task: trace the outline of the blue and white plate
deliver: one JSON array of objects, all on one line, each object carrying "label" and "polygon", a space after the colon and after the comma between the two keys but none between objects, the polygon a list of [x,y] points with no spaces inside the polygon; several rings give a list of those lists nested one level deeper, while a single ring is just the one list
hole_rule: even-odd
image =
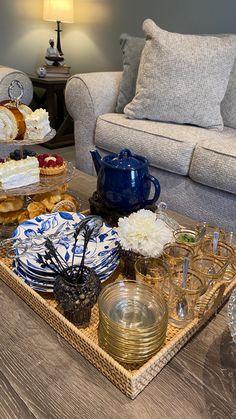
[{"label": "blue and white plate", "polygon": [[[55,247],[63,259],[70,266],[72,262],[73,254],[75,254],[74,259],[74,264],[80,264],[83,251],[83,237],[80,235],[75,249],[73,233],[78,224],[85,216],[79,213],[58,212],[58,213],[41,215],[31,220],[25,222],[19,225],[13,234],[13,238],[20,239],[26,246],[26,252],[22,255],[16,250],[16,258],[14,262],[14,270],[28,285],[37,290],[48,292],[52,291],[56,274],[49,268],[42,268],[37,259],[37,253],[44,254],[45,250],[44,244],[46,237],[50,237],[53,242]],[[114,271],[118,265],[119,261],[119,243],[116,231],[104,223],[97,237],[93,238],[89,241],[85,259],[85,264],[95,270],[101,281],[106,280]]]}]

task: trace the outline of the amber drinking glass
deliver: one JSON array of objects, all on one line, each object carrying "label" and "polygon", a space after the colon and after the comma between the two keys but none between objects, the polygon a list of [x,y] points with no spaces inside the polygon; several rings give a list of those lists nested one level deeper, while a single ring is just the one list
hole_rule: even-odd
[{"label": "amber drinking glass", "polygon": [[170,268],[165,262],[160,259],[152,258],[140,258],[136,261],[135,265],[136,281],[140,281],[155,287],[161,291],[163,282],[167,281],[169,284],[170,274]]},{"label": "amber drinking glass", "polygon": [[163,255],[167,263],[169,264],[171,268],[174,268],[183,264],[183,261],[185,257],[189,257],[189,258],[193,257],[194,253],[194,249],[189,246],[183,243],[169,243],[164,246],[163,253]]},{"label": "amber drinking glass", "polygon": [[199,273],[189,268],[186,279],[186,285],[187,286],[183,287],[183,269],[175,269],[172,273],[170,284],[170,290],[168,300],[169,322],[176,327],[181,328],[185,327],[186,325],[194,319],[195,313],[195,309],[196,303],[199,297],[203,294],[206,287],[205,278]]},{"label": "amber drinking glass", "polygon": [[225,232],[225,234],[224,241],[234,249],[234,255],[232,260],[231,261],[231,266],[234,272],[236,272],[236,232],[230,231],[232,232]]},{"label": "amber drinking glass", "polygon": [[203,241],[205,239],[211,239],[213,238],[213,234],[214,232],[218,232],[219,234],[219,238],[222,242],[224,239],[224,235],[225,235],[224,231],[217,226],[213,226],[208,224],[205,222],[201,223],[196,225],[196,230],[197,232],[201,231],[201,229],[205,227],[206,229],[206,230]]},{"label": "amber drinking glass", "polygon": [[228,265],[233,259],[234,255],[234,251],[233,247],[226,243],[221,241],[218,242],[216,250],[214,252],[213,244],[213,240],[209,239],[203,242],[201,248],[203,254],[209,256],[213,256],[219,260],[220,261],[224,263],[225,267],[225,270]]},{"label": "amber drinking glass", "polygon": [[[194,249],[191,247],[184,244],[173,242],[175,243],[169,243],[165,245],[163,251],[163,255],[164,259],[169,266],[171,270],[181,267],[183,265],[183,261],[185,257],[189,257],[190,261],[194,254]],[[168,279],[167,279],[163,281],[162,287],[162,291],[163,293],[168,295],[169,291],[169,283]]]},{"label": "amber drinking glass", "polygon": [[196,255],[198,256],[194,256],[191,262],[191,266],[193,270],[199,273],[204,278],[206,282],[206,286],[212,285],[222,279],[226,268],[225,263],[220,260],[214,256],[208,255]]},{"label": "amber drinking glass", "polygon": [[197,237],[199,232],[195,230],[191,229],[184,228],[180,228],[180,229],[175,230],[173,234],[175,239],[176,243],[183,244],[189,247],[193,250],[195,254],[198,252],[200,245],[202,241],[202,238],[198,240]]},{"label": "amber drinking glass", "polygon": [[229,245],[234,248],[235,252],[236,250],[236,232],[230,231],[232,232],[225,232],[224,235],[224,240],[221,240],[227,243]]}]

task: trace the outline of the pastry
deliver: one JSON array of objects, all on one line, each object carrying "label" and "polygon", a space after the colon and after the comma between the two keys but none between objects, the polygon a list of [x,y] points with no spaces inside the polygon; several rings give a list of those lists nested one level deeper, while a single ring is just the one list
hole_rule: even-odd
[{"label": "pastry", "polygon": [[5,142],[16,140],[22,140],[26,131],[26,126],[25,122],[24,117],[17,107],[5,105],[0,105],[0,139]]},{"label": "pastry", "polygon": [[0,202],[1,202],[8,198],[8,196],[4,194],[1,194],[0,197]]},{"label": "pastry", "polygon": [[27,207],[28,215],[29,213],[29,218],[31,219],[42,214],[48,213],[47,212],[47,210],[45,206],[42,202],[38,202],[34,201],[36,202],[31,202]]},{"label": "pastry", "polygon": [[26,159],[18,161],[11,160],[4,163],[0,164],[0,177],[1,187],[5,190],[19,187],[24,186],[38,182],[39,182],[39,168],[38,159],[35,157],[27,157]]},{"label": "pastry", "polygon": [[52,208],[52,212],[60,212],[58,211],[65,212],[76,212],[76,208],[75,204],[71,201],[67,200],[63,200],[59,202]]},{"label": "pastry", "polygon": [[57,191],[61,193],[65,193],[67,191],[68,187],[68,183],[65,183],[65,184],[56,188]]},{"label": "pastry", "polygon": [[49,175],[49,176],[61,174],[65,171],[66,167],[66,165],[63,158],[59,155],[55,154],[50,155],[48,154],[39,154],[38,157],[40,172],[41,175]]},{"label": "pastry", "polygon": [[23,221],[27,221],[29,218],[29,214],[28,210],[23,210],[25,211],[21,211],[17,218],[17,220],[19,224],[25,222]]},{"label": "pastry", "polygon": [[41,108],[40,108],[29,114],[25,115],[26,132],[29,138],[33,140],[39,140],[44,138],[51,130],[49,120],[49,116],[47,111]]},{"label": "pastry", "polygon": [[75,211],[78,211],[80,207],[80,203],[78,199],[77,199],[73,196],[69,194],[63,194],[62,196],[62,200],[64,200],[69,201],[73,203],[75,207]]},{"label": "pastry", "polygon": [[56,191],[52,192],[49,192],[41,194],[38,194],[33,197],[33,200],[36,201],[40,202],[45,206],[48,211],[51,211],[55,204],[61,201],[62,197],[60,193]]},{"label": "pastry", "polygon": [[13,223],[17,221],[19,216],[22,212],[21,210],[17,211],[13,211],[5,213],[0,213],[0,223],[2,224],[6,224]]},{"label": "pastry", "polygon": [[21,210],[23,207],[24,202],[23,198],[17,196],[15,197],[7,197],[3,200],[0,203],[0,213],[7,213],[9,212]]}]

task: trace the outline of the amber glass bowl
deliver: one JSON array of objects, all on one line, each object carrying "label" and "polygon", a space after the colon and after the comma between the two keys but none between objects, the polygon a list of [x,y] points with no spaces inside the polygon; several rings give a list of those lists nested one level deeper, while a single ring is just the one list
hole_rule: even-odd
[{"label": "amber glass bowl", "polygon": [[168,321],[168,311],[167,306],[163,298],[156,289],[138,281],[124,281],[117,281],[104,287],[98,299],[99,313],[98,342],[100,346],[105,350],[115,359],[122,364],[142,364],[152,357],[161,347],[165,340]]}]

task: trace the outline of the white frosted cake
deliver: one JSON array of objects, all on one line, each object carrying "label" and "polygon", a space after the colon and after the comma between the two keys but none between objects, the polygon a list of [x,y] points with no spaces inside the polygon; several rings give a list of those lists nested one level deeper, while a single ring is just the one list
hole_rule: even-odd
[{"label": "white frosted cake", "polygon": [[51,131],[49,120],[49,116],[47,111],[41,108],[40,108],[29,114],[25,116],[26,132],[29,138],[33,140],[42,139]]},{"label": "white frosted cake", "polygon": [[39,182],[39,165],[37,157],[27,157],[26,159],[18,160],[20,161],[11,160],[4,163],[0,164],[0,177],[1,187],[6,190],[19,187],[24,186],[38,182]]}]

